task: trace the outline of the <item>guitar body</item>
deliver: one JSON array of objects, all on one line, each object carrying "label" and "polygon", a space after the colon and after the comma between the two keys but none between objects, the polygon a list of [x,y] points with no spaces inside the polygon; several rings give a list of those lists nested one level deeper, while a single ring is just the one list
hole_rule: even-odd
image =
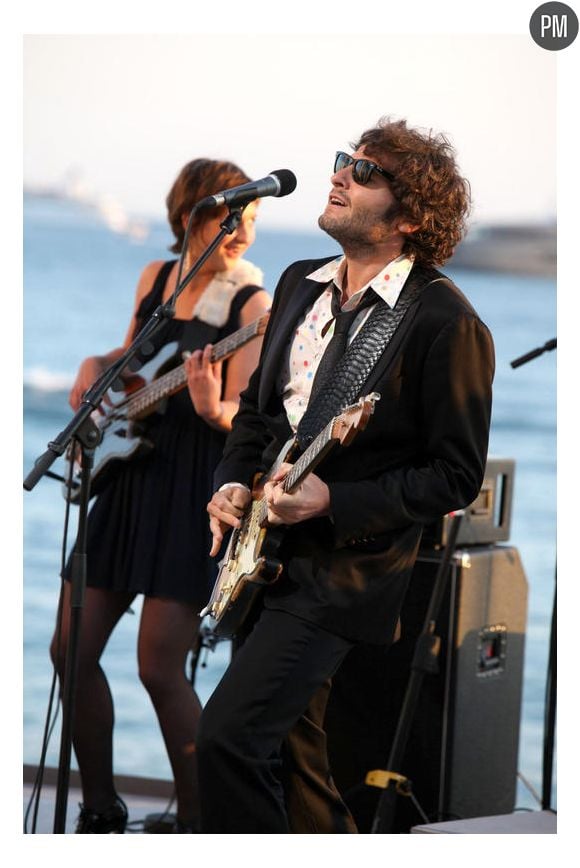
[{"label": "guitar body", "polygon": [[282,571],[282,565],[276,556],[284,534],[282,529],[270,527],[266,528],[259,525],[260,501],[254,498],[243,518],[241,528],[233,530],[221,566],[208,609],[211,605],[210,626],[214,634],[221,638],[232,638],[248,617],[260,598],[265,587],[275,581]]},{"label": "guitar body", "polygon": [[[187,375],[182,360],[178,355],[178,342],[172,342],[163,346],[154,357],[140,368],[134,387],[128,390],[121,399],[110,407],[105,405],[103,414],[97,411],[92,414],[93,420],[102,434],[101,444],[97,448],[95,465],[91,475],[91,496],[98,495],[118,472],[122,463],[148,453],[153,447],[153,443],[147,439],[147,423],[143,421],[152,414],[162,412],[165,399],[187,386]],[[239,329],[221,340],[213,347],[211,362],[227,359],[252,340],[264,334],[269,317],[268,312],[253,322]],[[66,465],[64,476],[67,481],[63,486],[63,496],[73,504],[78,504],[80,497],[80,465],[71,445],[65,459]],[[73,465],[73,476],[69,487],[68,482],[71,461]]]},{"label": "guitar body", "polygon": [[[266,481],[282,463],[291,461],[296,445],[293,439],[285,444],[272,467],[252,493],[252,500],[241,518],[240,526],[233,529],[224,557],[220,563],[218,575],[208,605],[199,613],[201,617],[208,615],[213,633],[218,637],[227,638],[234,636],[251,612],[266,586],[275,581],[281,574],[283,567],[277,555],[285,530],[284,526],[268,526],[267,521],[267,505],[263,496],[263,488]],[[336,444],[348,445],[358,430],[364,430],[376,402],[381,397],[376,393],[371,393],[332,419],[294,464],[280,484],[286,492],[292,494],[304,479]]]},{"label": "guitar body", "polygon": [[[154,448],[152,442],[147,439],[147,425],[144,420],[149,416],[161,410],[163,398],[157,403],[150,406],[135,418],[128,418],[126,410],[127,401],[125,396],[110,407],[106,407],[105,416],[96,411],[91,415],[102,436],[102,440],[95,454],[95,461],[91,476],[91,497],[98,495],[118,473],[122,465],[127,461],[147,454]],[[176,341],[163,346],[154,358],[139,369],[138,376],[149,385],[175,367],[180,361],[176,355],[178,345]],[[67,484],[63,485],[63,495],[73,504],[78,504],[80,496],[80,465],[75,456],[73,463],[73,476],[70,488]],[[68,481],[71,452],[65,457],[66,467],[64,475]]]},{"label": "guitar body", "polygon": [[[106,435],[98,452],[98,461],[95,462],[91,477],[90,497],[98,496],[115,477],[126,462],[145,455],[152,451],[154,447],[152,442],[145,435],[146,428],[143,424],[116,419],[105,430]],[[77,470],[73,475],[71,486],[70,503],[78,504],[80,496],[80,472],[76,459],[74,463]],[[63,486],[67,491],[69,486]]]}]

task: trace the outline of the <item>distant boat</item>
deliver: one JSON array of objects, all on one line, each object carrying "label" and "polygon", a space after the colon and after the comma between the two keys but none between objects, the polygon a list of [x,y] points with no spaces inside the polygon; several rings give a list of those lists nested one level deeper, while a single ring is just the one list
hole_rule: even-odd
[{"label": "distant boat", "polygon": [[147,222],[141,218],[129,215],[119,201],[109,194],[94,195],[78,173],[70,172],[66,176],[62,184],[54,186],[46,185],[25,185],[24,191],[25,195],[66,202],[72,202],[80,204],[88,208],[96,214],[100,221],[106,225],[113,232],[128,236],[133,240],[140,243],[146,240],[149,234],[150,228]]},{"label": "distant boat", "polygon": [[492,224],[475,226],[470,229],[466,237],[459,245],[450,261],[450,265],[460,268],[528,274],[556,278],[557,240],[556,221],[548,223],[528,224]]},{"label": "distant boat", "polygon": [[119,202],[109,195],[99,197],[95,205],[96,209],[108,228],[115,232],[131,237],[133,240],[141,242],[145,240],[149,233],[149,228],[145,221],[130,217]]}]

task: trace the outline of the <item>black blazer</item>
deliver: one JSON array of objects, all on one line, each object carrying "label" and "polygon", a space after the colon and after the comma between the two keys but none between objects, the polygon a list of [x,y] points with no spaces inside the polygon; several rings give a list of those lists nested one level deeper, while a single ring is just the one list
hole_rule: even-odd
[{"label": "black blazer", "polygon": [[[485,468],[490,422],[494,353],[491,335],[463,294],[439,271],[414,265],[407,280],[426,287],[409,311],[360,393],[376,391],[382,395],[367,426],[345,450],[337,446],[315,471],[329,486],[332,517],[307,521],[287,529],[280,553],[284,563],[283,576],[267,590],[266,606],[292,612],[347,638],[378,643],[391,641],[419,544],[422,528],[448,512],[467,506],[479,493]],[[234,480],[250,485],[256,470],[267,470],[291,433],[276,384],[295,325],[322,290],[321,284],[305,277],[329,259],[296,262],[284,272],[277,287],[259,364],[241,398],[240,407],[215,474],[215,487]]]}]

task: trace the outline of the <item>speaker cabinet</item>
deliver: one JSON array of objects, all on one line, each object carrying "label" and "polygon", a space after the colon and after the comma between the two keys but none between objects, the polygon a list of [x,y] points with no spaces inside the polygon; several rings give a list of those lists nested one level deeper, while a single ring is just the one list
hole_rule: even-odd
[{"label": "speaker cabinet", "polygon": [[[441,638],[438,674],[425,674],[401,769],[393,769],[411,780],[413,794],[430,822],[511,813],[515,804],[527,597],[527,583],[517,549],[508,546],[490,545],[455,551],[435,633]],[[352,650],[334,677],[326,717],[329,757],[334,778],[362,833],[370,831],[381,791],[364,783],[367,771],[386,768],[404,697],[417,637],[421,632],[441,554],[431,549],[419,554],[401,615],[401,638],[392,647],[358,646]],[[410,797],[398,796],[392,832],[407,832],[416,824],[424,821]]]},{"label": "speaker cabinet", "polygon": [[[497,542],[506,542],[510,535],[512,506],[515,471],[515,461],[511,459],[488,457],[483,483],[477,497],[465,510],[456,541],[457,546],[485,545]],[[424,528],[423,536],[423,546],[437,549],[446,546],[452,515],[445,515],[435,523]]]}]

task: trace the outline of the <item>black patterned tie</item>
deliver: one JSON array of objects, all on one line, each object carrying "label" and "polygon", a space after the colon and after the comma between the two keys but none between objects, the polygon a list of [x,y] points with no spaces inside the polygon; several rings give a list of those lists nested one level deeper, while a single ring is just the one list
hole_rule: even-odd
[{"label": "black patterned tie", "polygon": [[[380,358],[382,357],[409,310],[420,297],[426,288],[439,280],[445,280],[436,272],[425,272],[421,268],[414,278],[405,284],[394,308],[383,302],[376,305],[352,341],[321,382],[322,388],[318,388],[315,396],[311,393],[307,408],[298,426],[296,434],[300,447],[303,451],[324,428],[330,420],[359,398]],[[377,300],[378,296],[370,288],[361,303],[365,306]],[[434,280],[428,280],[432,273],[436,276]],[[361,304],[353,314],[361,311]]]},{"label": "black patterned tie", "polygon": [[[347,311],[341,311],[340,300],[341,291],[333,285],[331,304],[331,310],[335,323],[334,333],[324,352],[314,377],[310,393],[309,404],[311,404],[315,396],[320,390],[340,359],[344,354],[347,347],[349,330],[356,316],[364,309],[376,303],[379,299],[378,295],[369,287],[356,307]],[[323,330],[323,335],[329,327],[331,320]]]}]

